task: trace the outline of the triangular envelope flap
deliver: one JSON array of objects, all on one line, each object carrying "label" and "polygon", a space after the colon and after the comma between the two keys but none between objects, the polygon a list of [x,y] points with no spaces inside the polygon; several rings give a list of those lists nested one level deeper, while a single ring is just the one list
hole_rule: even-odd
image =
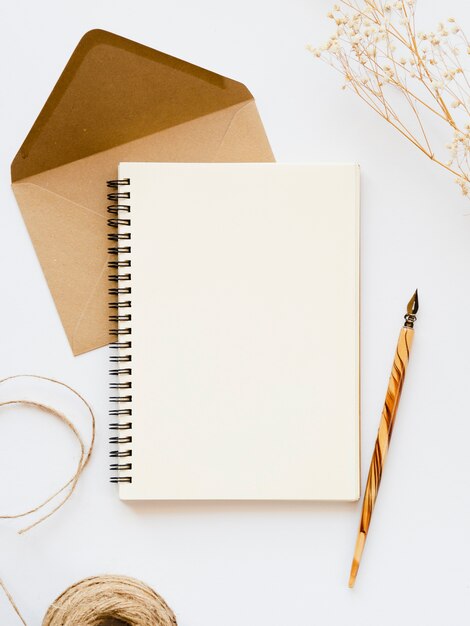
[{"label": "triangular envelope flap", "polygon": [[108,32],[94,29],[82,38],[30,132],[12,163],[12,180],[16,181],[137,139],[251,99],[250,91],[240,83]]},{"label": "triangular envelope flap", "polygon": [[[55,302],[61,305],[57,307],[65,331],[75,355],[105,344],[109,341],[109,333],[103,329],[109,328],[107,301],[107,289],[103,288],[107,280],[106,262],[107,252],[103,239],[103,217],[96,212],[48,191],[33,183],[24,183],[15,186],[15,195],[23,208],[23,212],[32,240]],[[88,323],[82,323],[86,313]],[[94,323],[89,323],[90,316]]]},{"label": "triangular envelope flap", "polygon": [[[103,217],[103,227],[107,234],[106,217],[107,217],[106,180],[117,177],[117,163],[125,161],[190,162],[235,161],[272,161],[273,157],[257,111],[255,102],[251,100],[166,129],[89,156],[37,174],[12,184],[14,192],[21,185],[31,183],[47,190],[95,212]],[[29,229],[30,227],[29,210],[29,196],[18,196],[18,202]],[[44,229],[39,219],[35,218],[34,226],[40,231]],[[58,222],[57,229],[61,228],[62,222]]]}]

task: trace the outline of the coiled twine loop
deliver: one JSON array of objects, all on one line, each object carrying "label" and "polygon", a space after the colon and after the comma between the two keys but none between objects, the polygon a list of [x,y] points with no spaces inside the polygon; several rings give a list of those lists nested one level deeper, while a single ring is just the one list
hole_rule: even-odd
[{"label": "coiled twine loop", "polygon": [[97,576],[85,579],[71,586],[58,597],[48,610],[44,618],[42,626],[102,626],[115,620],[129,626],[176,626],[176,619],[172,611],[163,599],[152,589],[141,581],[132,578],[117,576]]}]

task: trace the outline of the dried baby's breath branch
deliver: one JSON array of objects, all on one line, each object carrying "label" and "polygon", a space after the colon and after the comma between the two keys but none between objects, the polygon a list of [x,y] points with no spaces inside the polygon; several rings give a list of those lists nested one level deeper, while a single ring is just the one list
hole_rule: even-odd
[{"label": "dried baby's breath branch", "polygon": [[[342,74],[345,80],[343,88],[352,90],[370,107],[433,161],[454,175],[464,195],[470,196],[470,79],[463,64],[463,58],[467,63],[470,56],[470,43],[453,17],[439,23],[436,32],[416,32],[415,21],[416,0],[400,0],[393,2],[381,0],[340,0],[327,15],[336,23],[336,30],[327,43],[318,48],[308,46],[315,56],[324,60]],[[449,133],[452,141],[445,143],[444,136]],[[445,147],[450,154],[445,155]]]}]

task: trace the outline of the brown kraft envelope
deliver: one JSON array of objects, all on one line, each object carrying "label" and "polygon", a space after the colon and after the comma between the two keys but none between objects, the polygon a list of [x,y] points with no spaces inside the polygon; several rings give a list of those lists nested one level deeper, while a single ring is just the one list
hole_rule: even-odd
[{"label": "brown kraft envelope", "polygon": [[268,162],[274,159],[252,95],[243,84],[105,31],[93,29],[81,39],[36,121],[11,165],[12,187],[53,297],[73,352],[77,355],[109,343],[107,260],[107,217],[106,180],[115,178],[119,161],[208,162]]}]

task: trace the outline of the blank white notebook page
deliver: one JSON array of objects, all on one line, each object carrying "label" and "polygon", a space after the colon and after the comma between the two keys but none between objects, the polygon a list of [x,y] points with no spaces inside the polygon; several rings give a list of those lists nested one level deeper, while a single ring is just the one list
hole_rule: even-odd
[{"label": "blank white notebook page", "polygon": [[359,169],[356,165],[121,163],[118,178],[129,178],[130,204],[131,233],[132,345],[132,458],[131,483],[120,484],[120,496],[125,499],[324,499],[353,500],[359,498]]}]

